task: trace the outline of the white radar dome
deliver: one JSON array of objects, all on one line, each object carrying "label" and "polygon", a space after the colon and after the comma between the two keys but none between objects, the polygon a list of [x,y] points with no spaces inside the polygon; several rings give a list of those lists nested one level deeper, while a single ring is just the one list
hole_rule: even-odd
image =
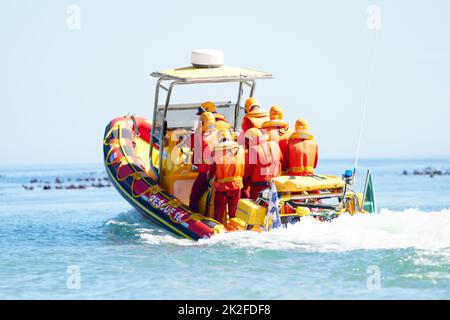
[{"label": "white radar dome", "polygon": [[203,68],[216,68],[222,66],[224,63],[224,55],[223,51],[214,49],[196,49],[192,51],[191,62],[194,67]]}]

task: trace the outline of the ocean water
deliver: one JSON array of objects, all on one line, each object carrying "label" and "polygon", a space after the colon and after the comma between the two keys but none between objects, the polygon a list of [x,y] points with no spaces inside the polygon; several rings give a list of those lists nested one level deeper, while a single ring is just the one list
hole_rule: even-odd
[{"label": "ocean water", "polygon": [[[446,299],[450,298],[450,176],[402,176],[402,170],[422,169],[427,166],[450,168],[450,160],[362,160],[357,185],[361,190],[365,168],[371,167],[378,203],[378,214],[351,216],[345,215],[331,222],[323,223],[306,219],[299,224],[262,234],[247,232],[226,234],[197,242],[178,238],[153,225],[130,206],[114,188],[54,189],[54,180],[58,177],[64,181],[63,185],[92,184],[77,179],[100,179],[106,175],[102,165],[0,167],[0,299],[7,299]],[[353,166],[350,160],[321,160],[319,172],[337,174]],[[35,186],[52,185],[52,190],[44,190]],[[35,185],[34,190],[24,190],[23,185]],[[30,179],[38,179],[37,183],[31,184]]]}]

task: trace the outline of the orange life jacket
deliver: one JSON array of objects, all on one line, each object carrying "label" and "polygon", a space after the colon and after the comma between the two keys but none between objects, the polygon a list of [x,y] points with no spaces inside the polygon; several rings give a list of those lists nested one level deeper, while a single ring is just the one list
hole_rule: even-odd
[{"label": "orange life jacket", "polygon": [[217,113],[213,113],[215,117],[216,122],[215,123],[217,127],[218,130],[229,130],[231,127],[230,123],[228,122],[223,114]]},{"label": "orange life jacket", "polygon": [[[248,172],[251,178],[251,182],[267,182],[274,178],[281,175],[281,162],[282,156],[280,148],[276,142],[266,140],[259,144],[254,146],[250,146],[248,153],[248,167],[251,172]],[[251,162],[255,162],[254,164]]]},{"label": "orange life jacket", "polygon": [[215,152],[214,157],[216,168],[214,183],[215,189],[219,191],[224,191],[239,190],[243,188],[243,179],[245,168],[245,157],[244,152],[240,146],[237,150],[230,150]]},{"label": "orange life jacket", "polygon": [[282,154],[286,154],[287,147],[289,140],[290,136],[293,134],[293,130],[291,130],[286,122],[283,124],[279,123],[279,121],[276,122],[272,120],[264,123],[261,129],[263,132],[266,131],[270,141],[274,141],[278,143]]},{"label": "orange life jacket", "polygon": [[312,139],[310,140],[306,140],[294,138],[289,140],[287,151],[288,153],[288,174],[294,176],[314,174],[314,168],[316,168],[318,159],[318,147],[316,141]]},{"label": "orange life jacket", "polygon": [[261,128],[264,122],[270,121],[270,118],[268,112],[261,110],[255,110],[257,111],[253,111],[249,112],[244,116],[242,124],[242,131],[244,132],[251,128]]}]

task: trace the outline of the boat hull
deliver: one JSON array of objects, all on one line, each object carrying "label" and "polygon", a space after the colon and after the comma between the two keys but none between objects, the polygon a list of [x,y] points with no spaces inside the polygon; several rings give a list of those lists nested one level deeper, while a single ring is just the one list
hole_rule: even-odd
[{"label": "boat hull", "polygon": [[196,240],[210,237],[224,227],[216,221],[205,217],[192,211],[175,197],[164,190],[158,183],[149,169],[145,153],[138,149],[137,145],[149,144],[151,125],[145,118],[135,117],[134,120],[127,116],[114,119],[107,126],[105,131],[103,147],[105,167],[108,175],[117,191],[139,212],[159,226],[175,234],[185,238]]}]

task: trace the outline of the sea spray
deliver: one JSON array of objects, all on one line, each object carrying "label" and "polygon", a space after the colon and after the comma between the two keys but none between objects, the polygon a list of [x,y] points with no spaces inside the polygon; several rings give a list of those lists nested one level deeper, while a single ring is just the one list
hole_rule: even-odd
[{"label": "sea spray", "polygon": [[184,239],[180,239],[170,235],[155,234],[154,230],[140,228],[136,230],[144,242],[161,245],[168,244],[184,246],[229,246],[235,248],[259,248],[269,250],[290,250],[294,249],[319,252],[385,249],[400,249],[411,248],[434,251],[450,249],[450,209],[434,212],[423,212],[416,209],[408,209],[400,212],[383,209],[378,214],[352,215],[344,214],[331,222],[321,222],[311,218],[305,218],[299,223],[280,229],[268,232],[258,233],[249,231],[228,233],[214,236],[214,237],[196,242]]}]

